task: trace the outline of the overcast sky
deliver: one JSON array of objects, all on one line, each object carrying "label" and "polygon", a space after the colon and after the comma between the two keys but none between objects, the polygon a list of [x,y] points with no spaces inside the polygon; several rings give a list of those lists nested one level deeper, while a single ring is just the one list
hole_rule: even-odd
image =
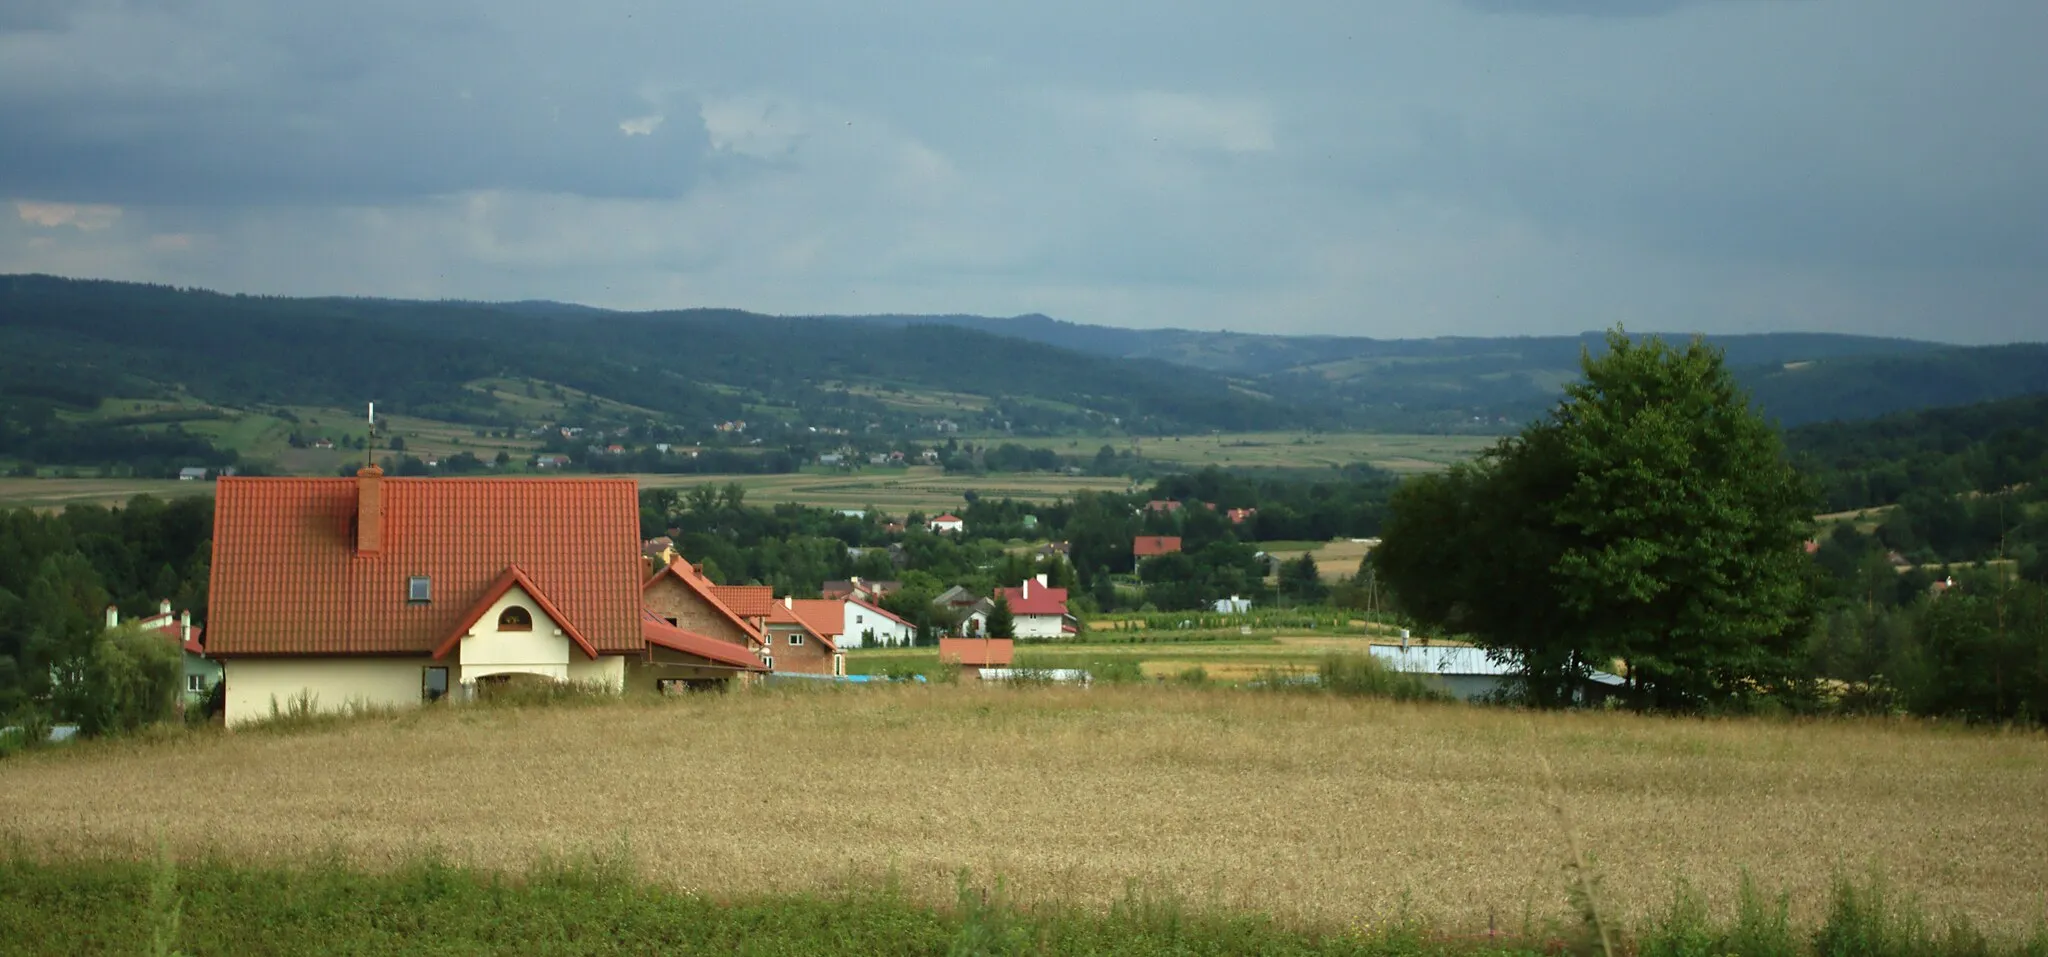
[{"label": "overcast sky", "polygon": [[1827,330],[1974,342],[2048,339],[2048,6],[2043,0],[1346,0],[1260,4],[1226,0],[845,3],[839,0],[521,2],[517,0],[0,0],[0,272],[38,271],[270,293],[562,300],[625,308],[728,306],[771,312],[1040,312],[1085,323],[1386,336],[1578,332],[1623,322],[1638,330]]}]

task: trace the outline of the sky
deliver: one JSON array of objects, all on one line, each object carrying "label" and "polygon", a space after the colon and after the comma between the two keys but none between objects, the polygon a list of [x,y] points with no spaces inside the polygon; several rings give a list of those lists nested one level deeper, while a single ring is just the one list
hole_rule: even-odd
[{"label": "sky", "polygon": [[563,301],[626,309],[730,307],[775,313],[1036,313],[1101,325],[1404,337],[1572,333],[1623,324],[1638,331],[1844,331],[1969,343],[2048,340],[2048,3],[2035,0],[1308,0],[1261,5],[1230,0],[904,0],[895,3],[456,0],[4,0],[0,19],[0,269],[278,294]]}]

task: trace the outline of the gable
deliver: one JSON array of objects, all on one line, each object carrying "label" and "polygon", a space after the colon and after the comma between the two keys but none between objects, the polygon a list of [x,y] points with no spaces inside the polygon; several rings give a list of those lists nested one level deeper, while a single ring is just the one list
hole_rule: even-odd
[{"label": "gable", "polygon": [[748,647],[760,645],[762,635],[713,595],[708,584],[701,588],[696,587],[672,564],[647,581],[642,589],[641,600],[646,608],[665,621],[672,619],[676,626],[693,633]]}]

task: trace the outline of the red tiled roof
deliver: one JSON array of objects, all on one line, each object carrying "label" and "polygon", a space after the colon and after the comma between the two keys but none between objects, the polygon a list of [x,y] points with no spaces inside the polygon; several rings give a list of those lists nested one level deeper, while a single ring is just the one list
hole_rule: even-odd
[{"label": "red tiled roof", "polygon": [[947,512],[931,520],[935,523],[963,523],[962,519]]},{"label": "red tiled roof", "polygon": [[845,629],[845,601],[837,599],[792,599],[793,610],[814,632],[827,637],[836,638],[842,635]]},{"label": "red tiled roof", "polygon": [[1014,643],[1013,639],[991,638],[949,638],[941,637],[940,642],[939,656],[942,663],[950,663],[978,667],[1008,667],[1014,659]]},{"label": "red tiled roof", "polygon": [[766,616],[775,600],[772,586],[732,585],[713,585],[712,589],[714,594],[736,614],[749,618]]},{"label": "red tiled roof", "polygon": [[643,608],[640,625],[643,639],[646,643],[697,656],[749,671],[767,671],[759,657],[736,645],[684,630],[668,623],[651,611]]},{"label": "red tiled roof", "polygon": [[1025,588],[999,588],[997,593],[1007,601],[1013,615],[1066,615],[1068,591],[1062,588],[1054,588],[1038,585],[1034,582],[1028,586],[1028,597]]},{"label": "red tiled roof", "polygon": [[[216,656],[280,654],[430,654],[443,642],[461,616],[509,567],[517,566],[600,655],[641,650],[637,494],[632,480],[381,478],[380,548],[373,554],[356,553],[358,478],[233,478],[218,481],[210,586],[208,654]],[[432,601],[408,603],[408,578],[430,578]]]},{"label": "red tiled roof", "polygon": [[521,589],[540,606],[543,613],[563,630],[564,634],[591,659],[598,657],[596,650],[546,596],[516,565],[507,568],[479,597],[465,613],[455,621],[454,626],[434,652],[432,657],[439,659],[456,649],[467,633],[497,601],[515,586]]},{"label": "red tiled roof", "polygon": [[1181,551],[1182,539],[1176,536],[1139,536],[1134,539],[1133,554],[1137,557],[1149,557],[1177,552]]},{"label": "red tiled roof", "polygon": [[833,625],[829,633],[822,631],[795,609],[778,602],[771,609],[767,620],[770,624],[797,625],[813,638],[817,640],[830,650],[837,651],[836,641],[832,640],[843,630],[843,616],[840,624]]},{"label": "red tiled roof", "polygon": [[716,593],[719,586],[712,582],[696,567],[678,558],[662,568],[644,582],[641,587],[642,592],[665,576],[672,576],[699,595],[706,603],[726,617],[756,643],[764,643],[762,633],[746,617],[739,614]]}]

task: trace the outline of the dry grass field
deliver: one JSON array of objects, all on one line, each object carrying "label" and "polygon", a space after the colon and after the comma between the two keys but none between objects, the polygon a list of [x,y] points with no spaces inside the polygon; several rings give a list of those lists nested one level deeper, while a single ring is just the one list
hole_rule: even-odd
[{"label": "dry grass field", "polygon": [[1365,542],[1348,539],[1337,539],[1309,549],[1266,546],[1265,550],[1270,554],[1283,560],[1296,558],[1305,551],[1312,554],[1317,564],[1320,577],[1329,583],[1349,578],[1357,573],[1361,561],[1370,550],[1371,546]]},{"label": "dry grass field", "polygon": [[1355,925],[1408,912],[1463,929],[1564,915],[1565,834],[1550,804],[1558,793],[1581,845],[1596,857],[1608,912],[1633,918],[1662,910],[1682,878],[1725,914],[1744,867],[1766,888],[1789,891],[1797,920],[1812,921],[1833,877],[1880,868],[1935,913],[1964,913],[1991,932],[2015,935],[2042,917],[2048,876],[2048,737],[1868,722],[1790,723],[1648,719],[1612,713],[1540,714],[1288,694],[1147,687],[1055,689],[903,686],[830,692],[753,693],[548,709],[464,708],[295,734],[210,733],[164,742],[88,746],[0,763],[0,838],[31,854],[148,854],[161,838],[176,853],[278,863],[335,855],[369,867],[395,865],[433,850],[479,866],[518,868],[550,855],[624,847],[649,878],[712,895],[774,894],[876,880],[892,870],[910,892],[949,901],[957,872],[1002,876],[1020,897],[1106,904],[1136,885],[1199,905],[1269,912],[1285,920]]}]

